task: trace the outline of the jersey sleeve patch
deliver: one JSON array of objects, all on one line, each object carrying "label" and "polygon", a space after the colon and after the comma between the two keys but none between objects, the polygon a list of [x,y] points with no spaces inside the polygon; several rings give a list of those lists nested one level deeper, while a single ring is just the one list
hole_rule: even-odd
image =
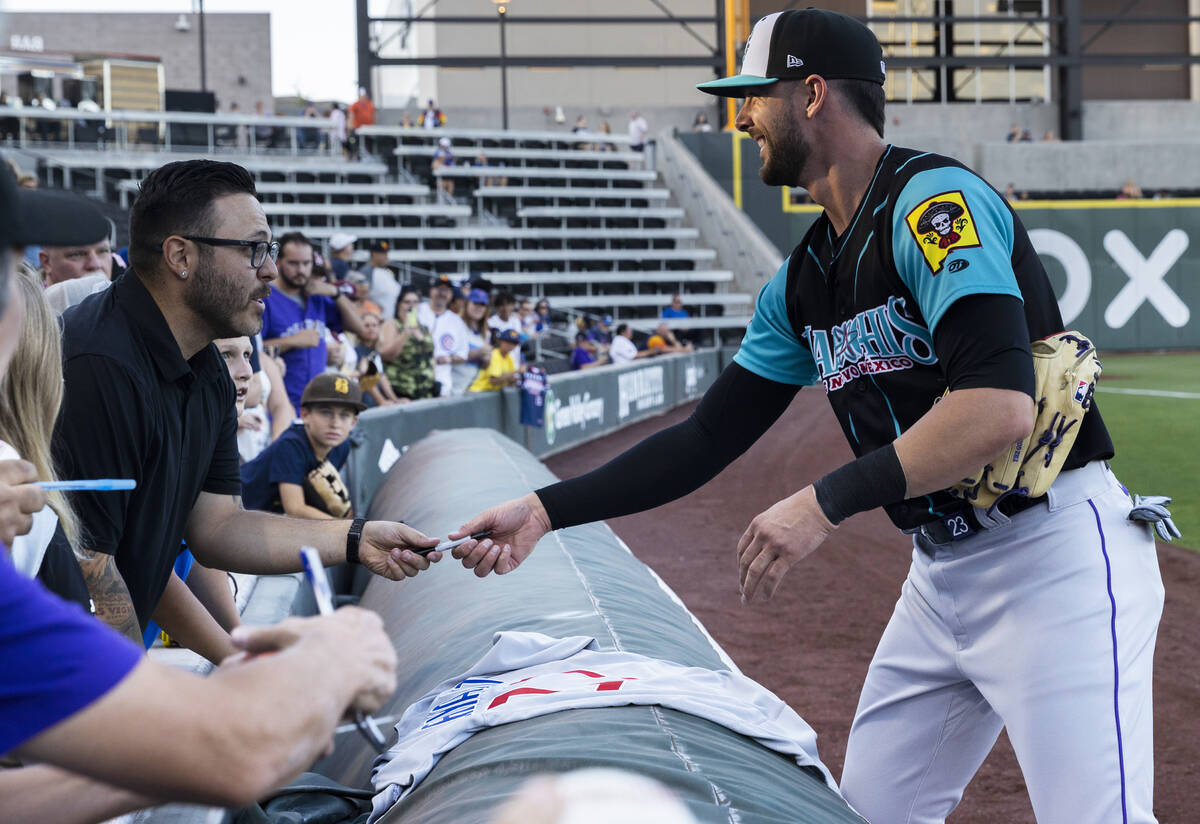
[{"label": "jersey sleeve patch", "polygon": [[786,304],[786,289],[789,260],[785,260],[776,274],[760,291],[756,301],[755,311],[734,361],[744,368],[768,380],[798,386],[813,385],[819,375],[811,351],[797,339],[788,316]]},{"label": "jersey sleeve patch", "polygon": [[921,202],[906,215],[905,221],[932,274],[938,275],[945,267],[947,257],[956,249],[978,248],[982,246],[975,221],[964,193],[956,190],[939,193]]},{"label": "jersey sleeve patch", "polygon": [[895,202],[891,243],[898,276],[912,292],[928,329],[933,333],[941,317],[953,302],[969,294],[1001,294],[1022,298],[1012,264],[1015,233],[1013,215],[999,194],[971,171],[954,165],[920,171],[905,184]]}]

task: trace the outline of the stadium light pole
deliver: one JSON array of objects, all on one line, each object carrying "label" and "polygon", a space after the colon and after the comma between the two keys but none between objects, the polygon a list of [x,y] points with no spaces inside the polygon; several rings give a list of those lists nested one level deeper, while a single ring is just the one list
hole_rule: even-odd
[{"label": "stadium light pole", "polygon": [[509,128],[507,83],[507,61],[505,24],[508,4],[512,0],[491,0],[497,7],[499,25],[500,59],[502,119],[502,127],[506,132]]},{"label": "stadium light pole", "polygon": [[206,69],[206,52],[205,23],[204,0],[199,0],[198,5],[198,19],[199,23],[198,27],[199,47],[200,76],[201,92],[207,92]]}]

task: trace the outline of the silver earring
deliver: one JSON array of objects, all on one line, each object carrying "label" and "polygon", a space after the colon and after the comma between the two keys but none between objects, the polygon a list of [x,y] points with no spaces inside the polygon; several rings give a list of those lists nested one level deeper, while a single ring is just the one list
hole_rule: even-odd
[{"label": "silver earring", "polygon": [[181,273],[181,277],[186,277],[187,275],[187,270],[182,270]]}]

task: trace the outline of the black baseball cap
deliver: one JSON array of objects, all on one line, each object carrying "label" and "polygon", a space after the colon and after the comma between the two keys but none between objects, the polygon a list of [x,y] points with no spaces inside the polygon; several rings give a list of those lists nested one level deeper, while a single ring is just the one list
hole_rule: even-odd
[{"label": "black baseball cap", "polygon": [[110,224],[101,211],[93,204],[81,196],[65,191],[27,189],[18,186],[13,171],[7,162],[0,160],[0,246],[42,245],[47,246],[72,246],[97,243],[110,235]]},{"label": "black baseball cap", "polygon": [[746,43],[741,72],[733,76],[698,84],[697,89],[717,96],[742,97],[753,94],[755,88],[769,85],[779,80],[800,79],[816,74],[826,79],[854,79],[883,84],[885,80],[885,65],[880,44],[872,31],[856,19],[836,12],[819,9],[794,9],[767,15],[758,21]]},{"label": "black baseball cap", "polygon": [[311,379],[305,388],[301,398],[301,407],[322,403],[335,404],[349,406],[360,412],[367,408],[362,399],[362,390],[354,379],[339,373],[323,373]]}]

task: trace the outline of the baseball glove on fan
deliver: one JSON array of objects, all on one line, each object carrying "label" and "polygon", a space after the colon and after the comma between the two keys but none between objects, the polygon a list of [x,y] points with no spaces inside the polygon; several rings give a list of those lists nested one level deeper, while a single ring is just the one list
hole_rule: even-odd
[{"label": "baseball glove on fan", "polygon": [[321,510],[337,518],[349,517],[351,513],[351,505],[348,492],[337,469],[326,459],[306,476],[303,486],[306,504]]},{"label": "baseball glove on fan", "polygon": [[1091,407],[1096,384],[1101,374],[1101,364],[1090,340],[1077,331],[1066,331],[1031,343],[1035,374],[1037,412],[1034,427],[1029,437],[1015,443],[1004,453],[975,473],[950,487],[950,493],[979,507],[990,508],[1003,496],[1015,494],[1037,497],[1044,494],[1059,474],[1077,436],[1083,417]]}]

